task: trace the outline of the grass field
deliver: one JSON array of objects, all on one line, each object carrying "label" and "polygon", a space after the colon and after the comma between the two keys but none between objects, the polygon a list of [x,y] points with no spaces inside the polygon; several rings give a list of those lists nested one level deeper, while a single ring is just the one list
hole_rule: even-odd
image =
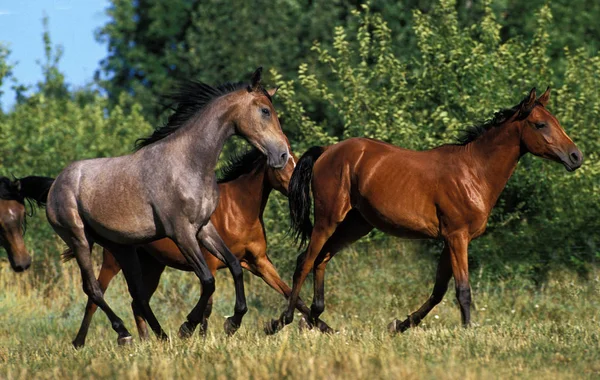
[{"label": "grass field", "polygon": [[[460,328],[460,315],[452,290],[419,327],[394,337],[387,335],[386,326],[395,317],[402,317],[419,306],[428,296],[433,284],[434,265],[427,260],[415,258],[415,254],[401,244],[394,250],[373,250],[359,255],[356,249],[346,249],[329,264],[326,282],[326,311],[321,317],[340,332],[331,336],[298,330],[297,320],[276,336],[265,336],[262,331],[263,323],[281,312],[285,300],[260,281],[245,272],[249,310],[242,327],[234,337],[227,338],[222,331],[223,318],[233,310],[233,285],[226,271],[218,275],[214,309],[206,339],[195,336],[186,342],[176,338],[177,329],[197,299],[199,288],[193,274],[169,270],[151,304],[171,339],[168,343],[157,341],[140,342],[135,334],[135,344],[118,348],[115,336],[104,313],[96,313],[85,348],[76,351],[70,344],[78,329],[86,299],[81,289],[79,273],[75,263],[58,264],[55,259],[35,257],[32,271],[21,274],[12,273],[6,261],[0,264],[0,378],[88,378],[115,377],[132,379],[189,377],[198,378],[411,378],[461,379],[482,378],[598,378],[600,374],[599,310],[600,272],[595,272],[585,281],[569,273],[553,274],[548,282],[540,287],[533,287],[528,281],[517,279],[490,282],[484,279],[485,270],[470,275],[474,295],[473,328]],[[119,275],[107,293],[107,299],[134,334],[135,330],[124,279]],[[312,281],[308,280],[303,293],[310,301]]]}]

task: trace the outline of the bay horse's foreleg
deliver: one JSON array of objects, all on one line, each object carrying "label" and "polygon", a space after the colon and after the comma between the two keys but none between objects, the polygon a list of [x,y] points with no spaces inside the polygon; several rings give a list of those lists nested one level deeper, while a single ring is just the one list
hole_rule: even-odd
[{"label": "bay horse's foreleg", "polygon": [[[162,274],[166,266],[154,258],[142,248],[138,248],[137,253],[140,262],[143,282],[148,301],[151,299],[157,288]],[[135,302],[132,302],[132,308],[139,336],[143,340],[148,339],[149,336],[143,312],[137,305]]]},{"label": "bay horse's foreleg", "polygon": [[109,248],[121,266],[124,275],[131,295],[135,304],[134,312],[140,313],[148,322],[152,329],[159,339],[168,340],[168,337],[160,325],[149,304],[149,297],[145,287],[141,265],[135,247],[109,244]]},{"label": "bay horse's foreleg", "polygon": [[[103,250],[103,260],[98,279],[101,291],[104,294],[110,282],[119,272],[121,268],[112,254],[106,250]],[[79,348],[84,346],[89,327],[94,314],[98,306],[90,299],[88,299],[83,320],[80,328],[73,342],[74,347]]]},{"label": "bay horse's foreleg", "polygon": [[233,316],[227,318],[224,325],[225,332],[229,335],[233,335],[240,327],[243,317],[247,311],[247,307],[244,288],[242,268],[238,259],[233,254],[225,244],[210,220],[199,232],[198,237],[201,244],[213,255],[226,264],[233,278],[236,295],[236,299]]},{"label": "bay horse's foreleg", "polygon": [[467,233],[456,233],[446,237],[446,243],[448,244],[453,275],[455,280],[456,296],[461,310],[462,324],[466,327],[470,325],[470,317],[471,291],[469,283],[468,258],[468,251],[469,237]]},{"label": "bay horse's foreleg", "polygon": [[424,317],[437,305],[441,302],[447,290],[450,278],[452,277],[452,270],[450,256],[450,251],[447,244],[446,244],[441,254],[438,264],[436,279],[432,294],[429,298],[419,309],[408,316],[407,319],[402,322],[396,319],[388,325],[388,330],[390,333],[403,332],[411,327],[418,326]]}]

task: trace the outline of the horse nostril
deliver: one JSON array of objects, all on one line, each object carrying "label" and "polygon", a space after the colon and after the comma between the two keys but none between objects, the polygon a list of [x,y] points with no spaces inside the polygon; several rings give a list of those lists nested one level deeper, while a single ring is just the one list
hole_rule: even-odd
[{"label": "horse nostril", "polygon": [[282,162],[286,163],[288,159],[289,155],[288,152],[283,152],[285,153],[282,153],[280,157],[281,157]]},{"label": "horse nostril", "polygon": [[581,158],[578,152],[574,151],[575,152],[571,152],[570,157],[571,161],[574,163],[579,163],[581,159]]}]

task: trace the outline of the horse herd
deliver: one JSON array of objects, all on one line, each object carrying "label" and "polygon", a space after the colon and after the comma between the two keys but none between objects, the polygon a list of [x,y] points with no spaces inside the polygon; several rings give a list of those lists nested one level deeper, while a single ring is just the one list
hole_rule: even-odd
[{"label": "horse herd", "polygon": [[[164,126],[136,142],[136,151],[126,156],[76,161],[65,168],[56,179],[32,176],[14,180],[0,177],[0,239],[14,271],[26,270],[31,262],[23,241],[26,200],[45,206],[49,223],[68,247],[62,258],[77,260],[88,301],[81,327],[73,343],[77,348],[84,345],[91,319],[98,306],[106,313],[121,345],[133,341],[122,320],[113,311],[102,296],[112,278],[122,269],[132,298],[132,307],[140,338],[148,338],[146,322],[159,338],[168,339],[148,303],[166,266],[196,273],[202,286],[200,299],[179,329],[180,337],[189,337],[199,325],[201,334],[207,332],[216,270],[227,267],[234,279],[236,298],[233,315],[225,320],[224,330],[231,335],[239,328],[247,309],[241,268],[248,269],[289,300],[282,315],[265,325],[265,332],[273,334],[292,322],[294,308],[302,312],[304,325],[325,332],[334,331],[319,318],[324,310],[324,279],[326,265],[339,250],[369,233],[374,228],[398,237],[440,239],[444,241],[432,294],[422,306],[403,321],[395,320],[388,325],[389,332],[400,332],[417,325],[443,297],[453,275],[463,324],[469,326],[471,297],[467,259],[469,242],[483,233],[491,211],[522,155],[528,153],[562,163],[569,172],[581,166],[584,157],[546,107],[551,93],[548,88],[538,99],[535,88],[516,106],[496,113],[490,121],[468,130],[462,141],[423,151],[412,151],[369,138],[352,138],[330,146],[311,148],[297,161],[282,130],[271,100],[276,91],[262,88],[260,67],[253,73],[250,84],[227,84],[214,87],[193,81],[182,86],[174,98],[175,110]],[[269,194],[274,189],[289,197],[292,228],[301,246],[309,245],[298,257],[292,289],[282,280],[267,255],[263,213]],[[218,181],[214,170],[225,141],[233,134],[242,135],[254,148],[231,161]],[[314,275],[314,296],[310,309],[299,299],[300,288],[311,270]],[[98,279],[94,275],[90,252],[95,242],[104,248],[102,266]],[[309,219],[313,209],[314,223]]]}]

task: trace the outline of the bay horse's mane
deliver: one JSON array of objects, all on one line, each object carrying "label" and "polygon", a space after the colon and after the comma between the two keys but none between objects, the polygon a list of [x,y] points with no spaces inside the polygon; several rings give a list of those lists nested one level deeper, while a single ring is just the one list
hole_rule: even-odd
[{"label": "bay horse's mane", "polygon": [[5,200],[15,200],[21,203],[24,203],[24,196],[20,193],[18,185],[16,181],[12,181],[7,177],[2,176],[0,179],[0,199]]},{"label": "bay horse's mane", "polygon": [[[490,130],[500,126],[515,115],[520,110],[523,103],[526,99],[513,107],[497,111],[492,118],[480,124],[471,126],[464,129],[458,138],[458,145],[465,145],[476,140]],[[541,105],[537,100],[534,105]],[[526,118],[528,115],[522,115],[521,118]]]},{"label": "bay horse's mane", "polygon": [[[165,125],[157,129],[149,136],[144,138],[140,138],[135,141],[135,151],[144,147],[160,140],[170,135],[183,126],[199,112],[205,108],[209,103],[217,98],[242,89],[246,88],[251,92],[251,87],[244,82],[230,83],[225,83],[214,87],[205,83],[192,80],[181,82],[174,93],[162,97],[167,103],[165,108],[175,111],[170,115]],[[260,89],[270,101],[271,98],[267,91],[260,87]]]},{"label": "bay horse's mane", "polygon": [[223,168],[219,170],[219,176],[218,183],[222,183],[229,182],[236,179],[242,175],[249,173],[254,169],[262,162],[262,164],[266,164],[266,157],[257,149],[253,147],[252,149],[240,154],[234,154],[227,162]]},{"label": "bay horse's mane", "polygon": [[11,180],[7,177],[1,175],[0,180],[0,199],[5,200],[14,200],[24,205],[28,203],[30,209],[29,213],[25,212],[25,216],[23,220],[23,232],[26,232],[27,222],[27,216],[33,216],[35,211],[34,202],[39,207],[45,207],[49,190],[55,178],[35,176],[30,176]]}]

